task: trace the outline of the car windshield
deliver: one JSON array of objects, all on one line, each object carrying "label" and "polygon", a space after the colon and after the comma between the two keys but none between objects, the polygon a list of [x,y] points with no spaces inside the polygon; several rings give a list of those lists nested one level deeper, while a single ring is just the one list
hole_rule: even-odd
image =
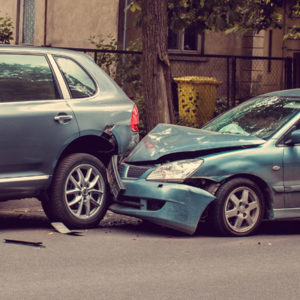
[{"label": "car windshield", "polygon": [[216,118],[203,127],[203,129],[215,132],[255,136],[264,139],[268,139],[282,126],[298,112],[300,111],[300,97],[274,96],[265,96],[263,97],[257,97],[243,103]]}]

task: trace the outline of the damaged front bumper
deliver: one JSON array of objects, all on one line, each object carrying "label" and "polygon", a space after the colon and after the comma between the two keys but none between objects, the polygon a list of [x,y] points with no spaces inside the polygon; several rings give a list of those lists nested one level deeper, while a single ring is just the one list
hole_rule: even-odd
[{"label": "damaged front bumper", "polygon": [[189,234],[193,234],[196,230],[201,216],[206,208],[215,198],[213,195],[202,189],[183,184],[148,181],[142,178],[138,179],[134,179],[120,178],[117,168],[117,160],[115,155],[109,165],[107,173],[110,186],[115,199],[113,204],[109,208],[110,210],[117,213],[136,217]]}]

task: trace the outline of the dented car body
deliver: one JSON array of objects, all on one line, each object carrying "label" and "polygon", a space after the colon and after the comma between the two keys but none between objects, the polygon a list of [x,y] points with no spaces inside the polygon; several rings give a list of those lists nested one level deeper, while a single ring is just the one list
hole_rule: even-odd
[{"label": "dented car body", "polygon": [[108,178],[115,201],[109,208],[115,212],[137,217],[190,234],[195,232],[200,221],[205,219],[222,235],[244,236],[253,233],[263,219],[300,218],[300,90],[289,90],[266,94],[250,100],[229,111],[213,120],[201,129],[196,129],[173,125],[159,124],[144,138],[126,158],[118,163],[116,155],[112,160],[108,169]]},{"label": "dented car body", "polygon": [[106,212],[109,198],[106,176],[106,167],[112,155],[117,154],[124,157],[137,143],[140,137],[137,130],[138,114],[136,106],[107,74],[96,65],[91,57],[85,54],[67,50],[41,47],[12,46],[2,45],[0,49],[0,125],[2,130],[0,136],[1,143],[0,154],[0,201],[30,197],[36,197],[41,200],[46,215],[53,221],[60,221],[71,227],[92,227],[97,225]]}]

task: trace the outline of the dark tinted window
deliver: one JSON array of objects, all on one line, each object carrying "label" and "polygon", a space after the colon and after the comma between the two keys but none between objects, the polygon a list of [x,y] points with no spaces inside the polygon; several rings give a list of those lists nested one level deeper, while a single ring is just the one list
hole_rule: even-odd
[{"label": "dark tinted window", "polygon": [[168,36],[168,49],[179,49],[178,40],[178,34],[169,29]]},{"label": "dark tinted window", "polygon": [[57,57],[56,60],[61,70],[64,75],[70,90],[72,98],[82,98],[89,97],[95,94],[96,90],[96,87],[93,81],[87,73],[77,63],[70,59],[61,57]]},{"label": "dark tinted window", "polygon": [[197,40],[198,40],[197,36],[197,32],[192,28],[186,28],[184,38],[184,50],[197,50]]},{"label": "dark tinted window", "polygon": [[53,78],[53,75],[45,57],[36,55],[26,55],[4,54],[0,54],[0,102],[36,100],[57,99],[58,95]]}]

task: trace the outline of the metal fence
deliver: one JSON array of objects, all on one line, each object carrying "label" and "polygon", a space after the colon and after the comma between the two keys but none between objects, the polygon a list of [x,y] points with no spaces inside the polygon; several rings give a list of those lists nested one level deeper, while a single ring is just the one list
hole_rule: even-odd
[{"label": "metal fence", "polygon": [[217,99],[226,99],[227,107],[230,107],[251,97],[264,93],[292,87],[292,59],[277,57],[272,58],[266,57],[241,56],[208,55],[200,56],[182,54],[170,55],[171,63],[172,76],[205,76],[214,77],[223,83],[217,90]]},{"label": "metal fence", "polygon": [[[293,59],[289,57],[268,57],[246,56],[207,55],[180,53],[169,53],[172,77],[191,76],[196,76],[215,77],[217,80],[222,81],[222,85],[217,88],[217,98],[225,102],[228,108],[253,96],[264,93],[287,88],[293,88],[293,76],[292,71],[293,67]],[[122,74],[127,77],[130,68],[136,68],[133,75],[134,81],[140,80],[141,56],[142,52],[132,51],[107,50],[71,48],[74,50],[84,52],[92,56],[95,61],[105,69],[109,68],[106,64],[111,58],[115,65],[109,64],[113,68],[108,71],[113,78],[117,79],[118,83],[123,87],[130,97],[135,98],[134,93],[137,89],[130,89],[130,82],[122,80]],[[176,99],[176,86],[173,82],[174,96]],[[127,71],[124,73],[124,66]],[[122,68],[123,72],[119,72]]]}]

